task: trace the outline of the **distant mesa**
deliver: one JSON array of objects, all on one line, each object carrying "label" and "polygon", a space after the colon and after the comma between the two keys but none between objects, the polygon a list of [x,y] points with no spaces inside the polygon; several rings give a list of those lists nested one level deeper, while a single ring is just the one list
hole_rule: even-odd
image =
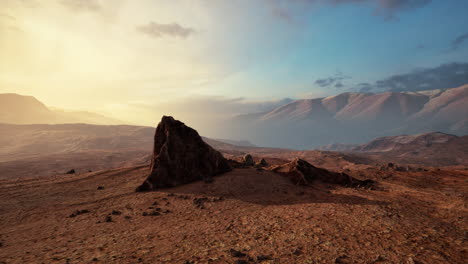
[{"label": "distant mesa", "polygon": [[161,121],[158,125],[155,131],[153,157],[152,155],[150,174],[143,184],[137,188],[137,191],[147,191],[176,186],[200,180],[211,181],[214,176],[230,171],[231,167],[221,153],[215,150],[203,141],[197,131],[187,126],[183,123],[169,116],[163,116]]}]

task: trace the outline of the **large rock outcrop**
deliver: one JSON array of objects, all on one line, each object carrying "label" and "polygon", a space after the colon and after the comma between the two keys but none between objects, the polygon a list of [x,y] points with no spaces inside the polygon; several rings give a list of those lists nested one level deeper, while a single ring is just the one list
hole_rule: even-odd
[{"label": "large rock outcrop", "polygon": [[319,168],[312,165],[306,161],[299,158],[297,158],[292,161],[288,163],[281,165],[276,166],[271,168],[271,170],[287,177],[295,184],[300,185],[307,185],[316,180],[327,183],[344,185],[347,186],[358,186],[363,182],[353,178],[346,174],[342,173],[337,173],[329,171],[325,169]]},{"label": "large rock outcrop", "polygon": [[149,176],[142,185],[137,188],[137,191],[146,191],[169,187],[177,186],[199,180],[211,181],[213,176],[232,170],[227,161],[220,152],[216,151],[202,140],[197,131],[187,126],[183,123],[169,116],[164,115],[155,132],[153,156],[151,162],[151,168]]}]

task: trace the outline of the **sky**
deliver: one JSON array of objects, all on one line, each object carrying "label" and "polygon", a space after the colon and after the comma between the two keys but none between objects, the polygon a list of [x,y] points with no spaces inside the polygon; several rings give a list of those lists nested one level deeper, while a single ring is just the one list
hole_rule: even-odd
[{"label": "sky", "polygon": [[376,92],[448,88],[468,82],[468,6],[464,0],[189,0],[0,0],[0,93],[15,93],[34,96],[47,105],[59,108],[94,111],[136,124],[155,125],[162,114],[171,114],[196,120],[265,110],[292,99],[321,97],[347,92]]}]

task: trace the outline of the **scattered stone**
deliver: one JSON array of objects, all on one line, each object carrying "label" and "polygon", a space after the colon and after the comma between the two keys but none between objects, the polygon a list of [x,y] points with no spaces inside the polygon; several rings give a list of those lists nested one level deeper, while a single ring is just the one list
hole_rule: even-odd
[{"label": "scattered stone", "polygon": [[103,190],[106,188],[102,186],[98,186],[97,189],[98,190]]},{"label": "scattered stone", "polygon": [[242,251],[238,251],[234,249],[230,249],[230,251],[229,252],[232,257],[239,258],[247,256],[246,254],[241,252]]},{"label": "scattered stone", "polygon": [[105,222],[112,222],[113,220],[111,216],[109,214],[107,217],[106,215]]},{"label": "scattered stone", "polygon": [[126,215],[126,216],[123,217],[128,220],[131,219],[131,216]]},{"label": "scattered stone", "polygon": [[245,166],[252,166],[256,165],[254,163],[254,161],[251,155],[249,154],[247,154],[243,157],[242,162],[243,162]]},{"label": "scattered stone", "polygon": [[195,198],[193,201],[193,203],[196,207],[200,209],[204,209],[205,207],[204,208],[204,203],[208,201],[208,198],[204,197],[202,198]]},{"label": "scattered stone", "polygon": [[116,210],[114,210],[110,213],[113,215],[121,215],[122,213],[123,212]]},{"label": "scattered stone", "polygon": [[343,255],[341,256],[340,256],[335,259],[335,263],[340,264],[346,264],[351,263],[348,256],[344,255]]},{"label": "scattered stone", "polygon": [[261,261],[259,262],[264,261],[271,260],[273,259],[269,256],[265,255],[260,255],[256,257],[257,261]]},{"label": "scattered stone", "polygon": [[99,261],[98,258],[96,258],[96,257],[91,260],[95,262]]},{"label": "scattered stone", "polygon": [[356,187],[363,188],[371,189],[372,190],[376,190],[377,188],[376,189],[377,182],[376,182],[372,180],[368,179],[363,181],[362,181],[357,184]]},{"label": "scattered stone", "polygon": [[300,248],[296,248],[292,253],[292,254],[297,256],[302,254],[302,250]]},{"label": "scattered stone", "polygon": [[179,195],[177,198],[185,200],[187,200],[191,198],[187,195]]},{"label": "scattered stone", "polygon": [[233,263],[238,264],[248,264],[249,262],[245,260],[237,260]]},{"label": "scattered stone", "polygon": [[148,191],[160,188],[172,187],[188,183],[199,180],[206,180],[223,173],[230,171],[231,167],[221,153],[215,150],[203,141],[196,130],[191,128],[169,116],[164,116],[156,129],[153,154],[151,161],[151,170],[149,176],[142,185],[137,188],[137,191]]},{"label": "scattered stone", "polygon": [[158,211],[154,210],[155,211],[147,212],[143,212],[143,214],[141,215],[146,216],[159,216],[162,214]]},{"label": "scattered stone", "polygon": [[220,202],[225,200],[226,199],[222,196],[221,196],[217,198],[213,198],[212,201],[213,202]]},{"label": "scattered stone", "polygon": [[74,169],[72,169],[68,171],[67,170],[66,174],[75,174],[76,173]]},{"label": "scattered stone", "polygon": [[72,218],[85,213],[89,213],[90,211],[86,209],[82,210],[76,210],[70,215],[68,216],[71,218]]},{"label": "scattered stone", "polygon": [[380,255],[379,255],[374,262],[374,263],[383,262],[386,260],[385,258]]}]

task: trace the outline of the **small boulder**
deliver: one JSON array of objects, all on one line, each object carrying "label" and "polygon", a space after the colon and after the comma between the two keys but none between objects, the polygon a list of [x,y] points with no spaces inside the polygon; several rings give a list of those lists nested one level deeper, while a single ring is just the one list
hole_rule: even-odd
[{"label": "small boulder", "polygon": [[75,174],[76,173],[74,169],[72,169],[68,171],[67,170],[66,174]]},{"label": "small boulder", "polygon": [[243,160],[242,160],[245,166],[254,166],[254,161],[251,155],[250,154],[246,154],[243,158]]},{"label": "small boulder", "polygon": [[264,158],[261,159],[254,165],[259,168],[262,167],[267,167],[268,165],[268,164]]}]

